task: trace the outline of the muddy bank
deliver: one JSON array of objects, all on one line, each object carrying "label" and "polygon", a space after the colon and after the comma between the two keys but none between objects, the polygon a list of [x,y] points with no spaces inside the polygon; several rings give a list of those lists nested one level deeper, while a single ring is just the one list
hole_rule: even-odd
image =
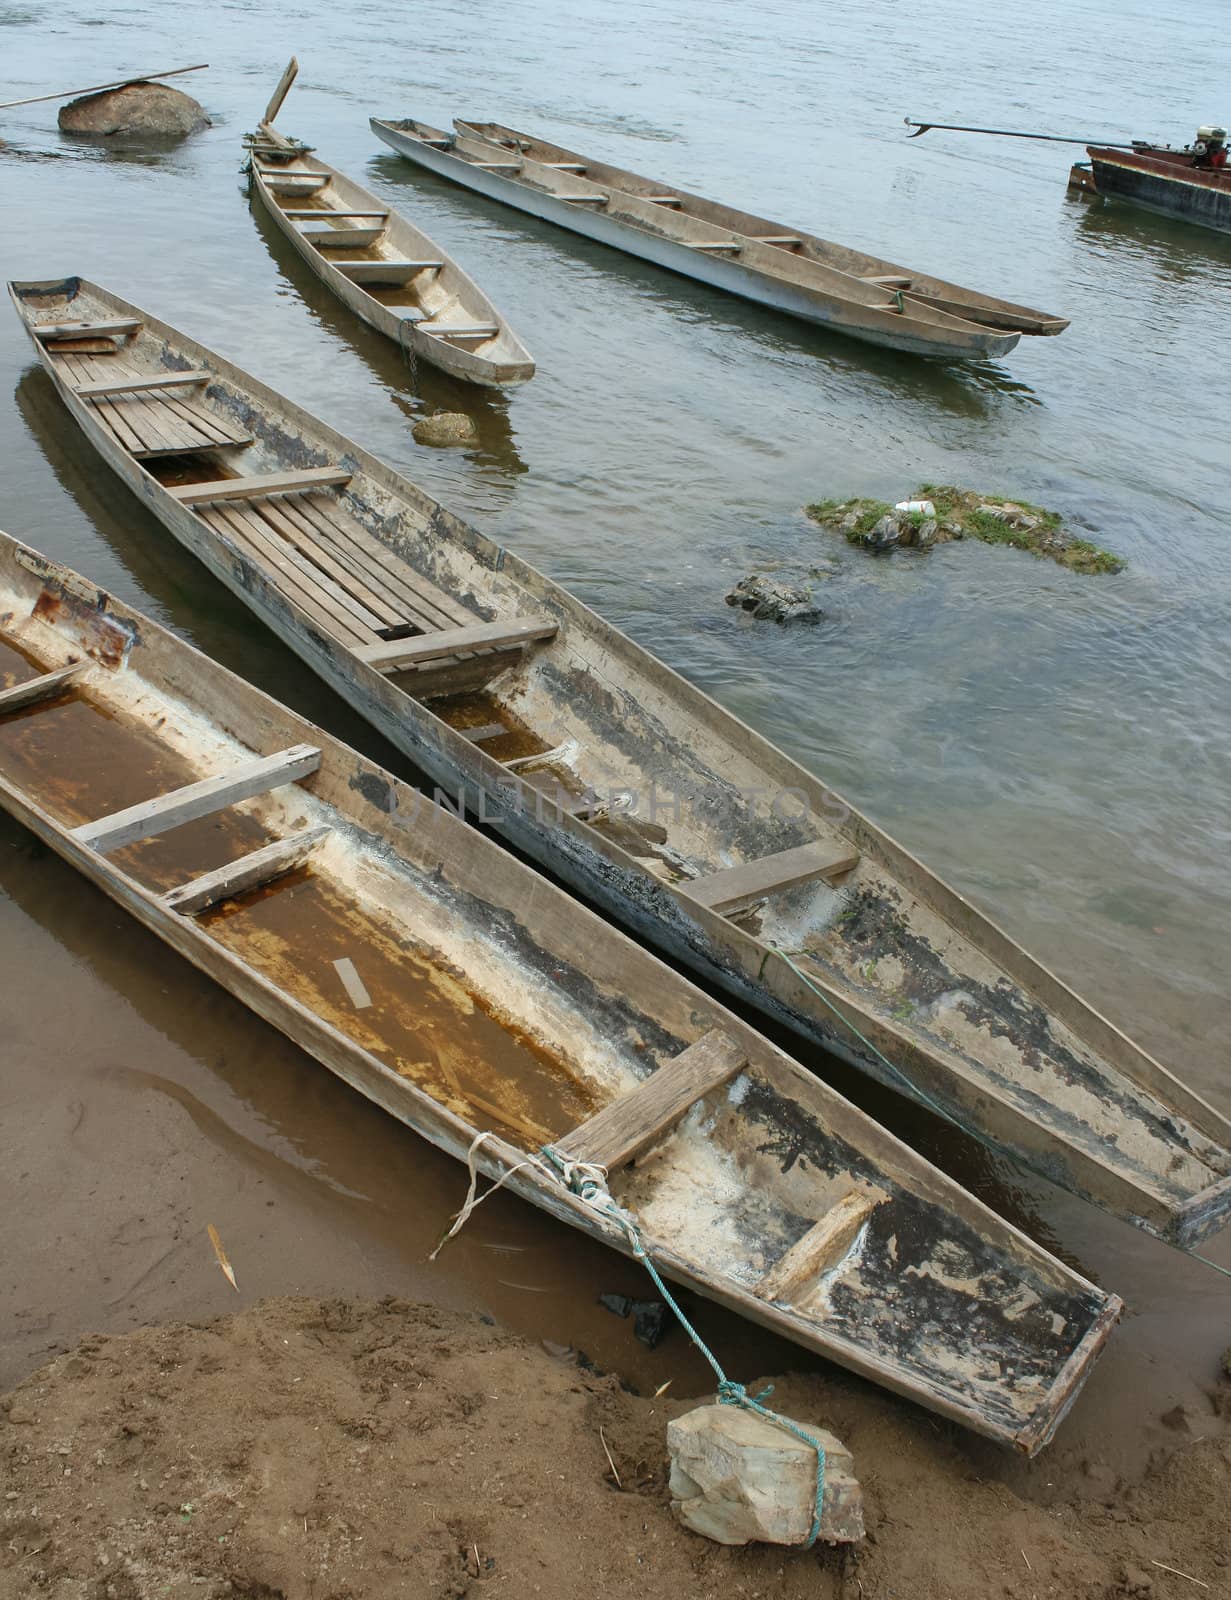
[{"label": "muddy bank", "polygon": [[664,1426],[693,1401],[630,1395],[615,1376],[585,1370],[476,1316],[390,1299],[379,1304],[301,1298],[268,1300],[228,1318],[91,1339],[33,1375],[0,1403],[0,1594],[70,1600],[143,1600],[147,1596],[282,1600],[433,1600],[484,1592],[572,1600],[581,1585],[612,1600],[662,1596],[912,1596],[919,1600],[986,1600],[990,1596],[1116,1597],[1226,1591],[1231,1542],[1224,1510],[1231,1490],[1231,1384],[1211,1373],[1210,1406],[1195,1432],[1177,1432],[1138,1486],[1126,1488],[1094,1461],[1070,1494],[1043,1508],[989,1476],[974,1475],[945,1425],[915,1417],[840,1375],[780,1379],[774,1401],[803,1420],[831,1424],[850,1445],[866,1494],[870,1540],[859,1552],[719,1548],[677,1527],[668,1510]]}]

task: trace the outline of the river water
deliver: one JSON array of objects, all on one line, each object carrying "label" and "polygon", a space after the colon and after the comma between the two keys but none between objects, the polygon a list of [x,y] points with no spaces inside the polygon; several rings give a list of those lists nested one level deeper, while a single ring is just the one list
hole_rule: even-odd
[{"label": "river water", "polygon": [[[903,115],[1103,137],[1189,139],[1200,121],[1228,119],[1231,43],[1216,1],[1086,0],[993,10],[969,0],[607,5],[422,1],[412,10],[225,3],[207,9],[0,3],[0,83],[6,98],[204,59],[210,70],[179,81],[205,102],[215,126],[169,153],[100,148],[61,137],[52,104],[3,114],[4,277],[90,276],[214,347],[350,434],[568,587],[851,797],[1218,1104],[1231,1111],[1227,928],[1231,921],[1231,688],[1226,326],[1231,239],[1067,195],[1064,175],[1080,149],[935,132],[907,143]],[[9,1170],[25,1173],[4,1288],[16,1296],[0,1340],[8,1378],[84,1328],[226,1308],[199,1236],[207,1215],[229,1233],[245,1292],[416,1292],[489,1308],[530,1334],[576,1344],[642,1378],[696,1373],[677,1346],[637,1356],[624,1326],[592,1307],[598,1288],[638,1287],[630,1270],[503,1198],[429,1271],[421,1258],[459,1197],[459,1173],[336,1086],[6,824],[0,824],[0,932],[11,1068],[4,1075]],[[859,346],[662,273],[420,174],[374,140],[368,115],[494,118],[803,228],[1072,319],[1061,338],[1023,341],[1002,363],[947,368]],[[398,352],[337,305],[248,206],[239,147],[293,50],[302,73],[278,121],[436,236],[487,289],[539,360],[530,386],[486,401],[425,370],[414,384]],[[73,565],[400,771],[406,768],[187,556],[84,448],[10,315],[0,320],[0,526]],[[1130,1314],[1069,1429],[1104,1442],[1116,1410],[1196,1397],[1231,1329],[1224,1280],[1037,1184],[801,1051],[927,1153],[1129,1302]],[[897,500],[921,481],[957,482],[1050,505],[1129,562],[1118,578],[1082,578],[1016,552],[962,544],[875,560],[835,542],[801,514],[809,500],[863,493]],[[753,564],[836,561],[818,628],[790,632],[752,623],[723,604],[724,591]],[[441,405],[476,415],[480,448],[436,453],[411,441],[412,418]],[[786,1360],[782,1350],[718,1318],[727,1355],[744,1368]]]}]

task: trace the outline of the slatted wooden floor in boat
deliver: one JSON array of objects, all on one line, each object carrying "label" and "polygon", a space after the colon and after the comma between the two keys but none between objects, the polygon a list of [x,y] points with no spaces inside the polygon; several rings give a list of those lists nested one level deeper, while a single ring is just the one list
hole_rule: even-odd
[{"label": "slatted wooden floor in boat", "polygon": [[209,373],[167,373],[164,382],[127,360],[118,349],[113,353],[59,351],[53,346],[50,353],[53,364],[80,395],[89,399],[102,425],[134,456],[144,458],[251,443],[251,437],[223,424],[200,404],[194,393],[208,381]]}]

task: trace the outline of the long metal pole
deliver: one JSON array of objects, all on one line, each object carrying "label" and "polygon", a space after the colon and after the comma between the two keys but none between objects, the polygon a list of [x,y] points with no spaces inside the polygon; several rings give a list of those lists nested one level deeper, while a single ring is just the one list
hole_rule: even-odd
[{"label": "long metal pole", "polygon": [[917,130],[908,137],[914,138],[933,129],[937,129],[1051,142],[1061,142],[1100,146],[1104,148],[1123,149],[1133,149],[1133,144],[1117,143],[1100,139],[1050,135],[1042,133],[1028,132],[916,121],[907,117],[904,124]]},{"label": "long metal pole", "polygon": [[205,63],[187,67],[154,73],[132,75],[122,80],[95,86],[39,96],[0,105],[1,110],[54,100],[63,100],[87,94],[100,92],[142,82],[173,76],[204,69],[209,65]]}]

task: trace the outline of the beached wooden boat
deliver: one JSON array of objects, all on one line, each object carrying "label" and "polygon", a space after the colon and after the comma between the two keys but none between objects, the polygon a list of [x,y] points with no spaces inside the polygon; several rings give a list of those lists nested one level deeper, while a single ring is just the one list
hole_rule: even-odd
[{"label": "beached wooden boat", "polygon": [[908,296],[900,286],[869,281],[801,253],[789,251],[767,235],[790,231],[767,225],[764,238],[754,238],[686,211],[669,188],[645,197],[597,179],[587,164],[585,177],[569,162],[557,164],[494,149],[489,141],[463,132],[451,134],[412,119],[393,121],[372,118],[373,132],[392,148],[417,164],[485,195],[683,275],[857,339],[907,353],[952,359],[1000,357],[1017,345],[1020,332],[974,323],[922,298]]},{"label": "beached wooden boat", "polygon": [[455,119],[454,127],[463,135],[479,138],[542,163],[570,171],[709,224],[770,245],[796,259],[811,260],[866,282],[901,291],[906,300],[923,302],[971,322],[1028,335],[1057,335],[1069,326],[1068,320],[975,291],[714,201],[585,156],[497,123]]},{"label": "beached wooden boat", "polygon": [[314,274],[363,320],[416,356],[466,381],[492,388],[508,388],[526,382],[536,371],[531,355],[480,288],[435,241],[369,192],[276,130],[272,122],[298,70],[293,59],[256,133],[248,142],[252,191]]},{"label": "beached wooden boat", "polygon": [[73,278],[9,286],[18,311],[63,401],[104,458],[171,532],[448,794],[634,931],[706,977],[977,1133],[1079,1195],[1176,1243],[1191,1244],[1223,1223],[1231,1209],[1231,1125],[839,795],[507,549],[484,537],[359,446],[201,345],[98,286]]},{"label": "beached wooden boat", "polygon": [[1153,146],[1139,141],[1130,149],[1096,146],[1087,146],[1095,192],[1105,197],[1126,202],[1151,211],[1226,233],[1231,232],[1231,169],[1197,168],[1192,151]]},{"label": "beached wooden boat", "polygon": [[[1032,1454],[1050,1438],[1116,1319],[1120,1304],[1032,1243],[707,996],[460,820],[75,574],[0,533],[0,804],[158,936],[369,1098],[452,1155],[465,1158],[480,1131],[477,1166],[495,1176],[545,1145],[608,1166],[612,1195],[632,1213],[655,1260],[675,1280],[927,1407]],[[627,1251],[625,1232],[578,1200],[544,1167],[523,1164],[508,1186],[566,1222]]]}]

